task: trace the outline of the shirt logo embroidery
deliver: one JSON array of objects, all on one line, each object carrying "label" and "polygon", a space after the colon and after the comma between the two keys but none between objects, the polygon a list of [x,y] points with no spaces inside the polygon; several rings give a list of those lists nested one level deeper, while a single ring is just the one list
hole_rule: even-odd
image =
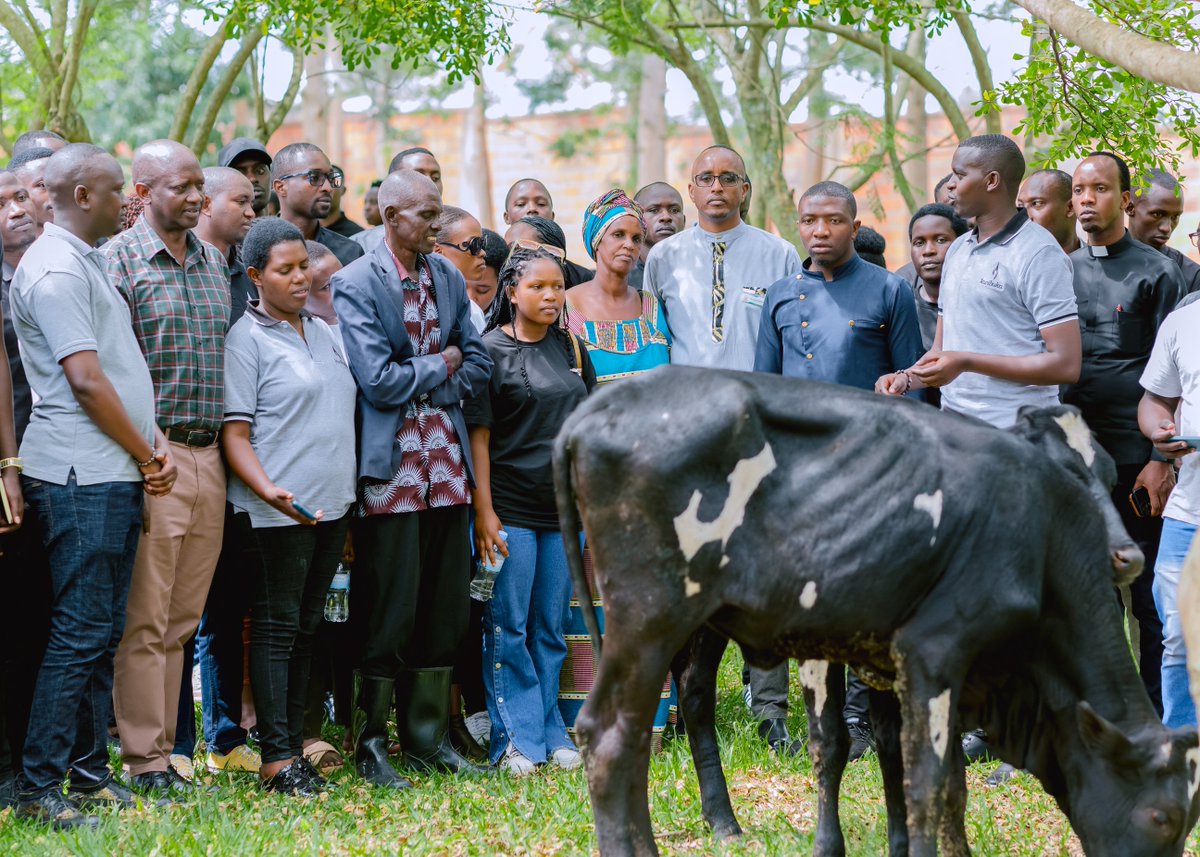
[{"label": "shirt logo embroidery", "polygon": [[984,286],[998,292],[1003,292],[1006,287],[1005,283],[997,279],[999,272],[999,262],[994,267],[989,278],[981,278],[980,283]]}]

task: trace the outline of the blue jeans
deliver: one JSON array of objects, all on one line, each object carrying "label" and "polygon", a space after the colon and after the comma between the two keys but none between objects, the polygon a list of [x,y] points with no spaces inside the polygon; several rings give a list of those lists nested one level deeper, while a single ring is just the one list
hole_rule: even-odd
[{"label": "blue jeans", "polygon": [[202,720],[205,743],[210,751],[226,754],[248,741],[246,731],[241,728],[244,669],[243,624],[251,603],[251,580],[262,564],[247,513],[235,513],[232,505],[227,504],[222,548],[196,638],[197,658],[201,666]]},{"label": "blue jeans", "polygon": [[501,759],[510,740],[525,757],[540,764],[556,749],[573,747],[558,707],[559,676],[567,651],[563,630],[569,606],[571,584],[562,538],[558,530],[533,530],[507,525],[509,555],[496,579],[493,597],[484,610],[484,681],[487,704],[492,726],[490,749],[492,763]]},{"label": "blue jeans", "polygon": [[1177,592],[1182,568],[1197,529],[1196,525],[1164,516],[1162,532],[1156,564],[1154,570],[1153,595],[1163,626],[1162,692],[1164,713],[1163,720],[1167,727],[1193,726],[1197,724],[1196,712],[1189,688],[1185,648],[1180,617],[1177,606]]},{"label": "blue jeans", "polygon": [[141,482],[118,482],[79,486],[72,471],[65,486],[27,478],[22,481],[26,503],[34,509],[49,562],[52,600],[49,641],[34,688],[31,719],[24,750],[24,791],[31,796],[60,787],[69,767],[76,786],[104,780],[108,775],[107,730],[112,710],[113,659],[124,630],[126,605],[142,523],[143,491]]}]

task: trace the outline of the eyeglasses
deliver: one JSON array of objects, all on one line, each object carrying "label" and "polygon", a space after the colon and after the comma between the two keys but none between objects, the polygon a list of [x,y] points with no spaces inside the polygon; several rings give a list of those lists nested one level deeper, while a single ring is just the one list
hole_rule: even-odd
[{"label": "eyeglasses", "polygon": [[304,172],[294,173],[278,177],[279,180],[284,181],[298,177],[304,177],[312,187],[319,188],[323,182],[328,181],[331,187],[337,189],[344,186],[344,174],[337,170],[326,172],[315,169]]},{"label": "eyeglasses", "polygon": [[1187,236],[1194,247],[1200,248],[1200,229],[1198,230],[1187,234],[1189,235]]},{"label": "eyeglasses", "polygon": [[556,258],[560,263],[565,261],[565,251],[552,245],[545,244],[527,239],[516,239],[510,247],[509,259],[518,248],[533,251],[543,251]]},{"label": "eyeglasses", "polygon": [[745,178],[738,174],[731,172],[724,172],[718,175],[708,172],[693,176],[693,180],[696,185],[703,187],[709,187],[713,185],[715,181],[719,180],[721,185],[727,187],[731,187],[746,182]]},{"label": "eyeglasses", "polygon": [[460,243],[456,243],[440,241],[436,242],[439,246],[452,247],[462,252],[476,256],[485,254],[485,242],[483,236],[474,236]]}]

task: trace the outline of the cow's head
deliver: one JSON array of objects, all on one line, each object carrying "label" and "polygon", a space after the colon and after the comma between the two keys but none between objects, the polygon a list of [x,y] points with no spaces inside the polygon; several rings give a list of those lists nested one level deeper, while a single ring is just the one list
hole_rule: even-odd
[{"label": "cow's head", "polygon": [[1156,721],[1128,734],[1096,713],[1086,702],[1081,702],[1062,712],[1057,750],[1065,781],[1065,794],[1056,795],[1089,857],[1180,857],[1198,814],[1197,787],[1200,783],[1199,754],[1196,729],[1167,729]]},{"label": "cow's head", "polygon": [[1035,445],[1043,455],[1057,464],[1087,488],[1104,518],[1116,584],[1125,584],[1136,578],[1144,566],[1144,555],[1128,534],[1111,499],[1111,492],[1116,480],[1116,468],[1111,458],[1094,440],[1078,409],[1067,405],[1048,408],[1023,407],[1019,412],[1017,421],[1012,430]]}]

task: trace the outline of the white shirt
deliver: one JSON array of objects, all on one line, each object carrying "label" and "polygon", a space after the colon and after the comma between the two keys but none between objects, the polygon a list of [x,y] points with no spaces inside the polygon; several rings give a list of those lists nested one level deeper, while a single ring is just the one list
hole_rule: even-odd
[{"label": "white shirt", "polygon": [[[1140,379],[1143,389],[1165,398],[1180,398],[1176,435],[1200,436],[1200,301],[1170,313],[1160,328],[1148,363]],[[1200,526],[1200,452],[1194,452],[1182,458],[1177,485],[1172,492],[1164,510],[1163,516]]]}]

